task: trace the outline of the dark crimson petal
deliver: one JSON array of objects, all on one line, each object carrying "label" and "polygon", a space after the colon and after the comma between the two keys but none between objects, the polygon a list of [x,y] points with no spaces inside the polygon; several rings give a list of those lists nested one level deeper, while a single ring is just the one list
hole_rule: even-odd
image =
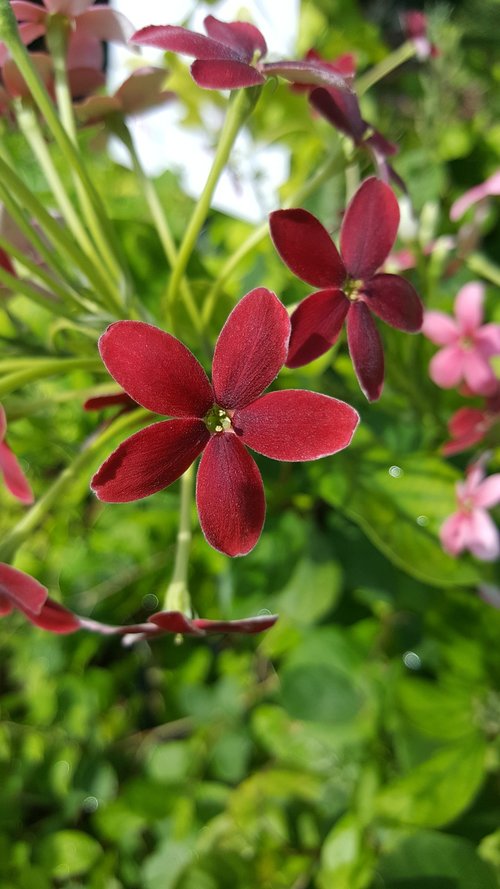
[{"label": "dark crimson petal", "polygon": [[353,197],[347,208],[341,228],[340,239],[341,254],[349,275],[355,279],[363,279],[371,277],[382,264],[388,255],[396,238],[399,222],[399,209],[396,197],[389,186],[372,176],[362,184]]},{"label": "dark crimson petal", "polygon": [[11,566],[4,563],[0,563],[0,595],[7,598],[16,607],[31,614],[40,614],[48,595],[48,590],[34,578],[27,574]]},{"label": "dark crimson petal", "polygon": [[331,68],[310,60],[284,60],[262,65],[262,72],[270,77],[278,75],[294,83],[309,84],[342,90],[349,92],[351,88],[343,75]]},{"label": "dark crimson petal", "polygon": [[244,62],[225,60],[197,60],[192,65],[190,70],[194,80],[199,86],[209,89],[238,89],[258,85],[264,82],[263,76],[253,67]]},{"label": "dark crimson petal", "polygon": [[378,153],[385,156],[393,156],[399,152],[399,146],[395,143],[388,140],[377,130],[373,129],[371,134],[367,140]]},{"label": "dark crimson petal", "polygon": [[208,543],[216,549],[230,556],[245,555],[253,549],[261,534],[265,516],[265,499],[261,476],[253,458],[233,433],[223,433],[212,437],[201,459],[197,478],[196,495],[200,524]]},{"label": "dark crimson petal", "polygon": [[153,412],[173,416],[203,417],[213,403],[213,393],[205,372],[195,357],[178,339],[158,328],[144,322],[124,320],[111,324],[99,340],[99,348],[102,359],[109,372],[134,401]]},{"label": "dark crimson petal", "polygon": [[125,392],[92,397],[86,400],[83,405],[83,409],[87,411],[99,411],[110,406],[115,406],[128,407],[132,408],[137,407],[137,403],[132,400]]},{"label": "dark crimson petal", "polygon": [[316,89],[311,92],[309,99],[312,106],[337,129],[350,137],[356,144],[360,143],[366,130],[367,126],[361,115],[357,98],[354,94],[334,90]]},{"label": "dark crimson petal", "polygon": [[11,613],[14,609],[12,602],[7,597],[0,593],[0,617],[6,616]]},{"label": "dark crimson petal", "polygon": [[350,302],[342,291],[337,289],[327,289],[312,294],[301,302],[291,317],[292,330],[286,366],[292,368],[299,367],[310,362],[330,349],[337,339],[339,335],[349,308]]},{"label": "dark crimson petal", "polygon": [[250,62],[257,50],[261,57],[266,55],[267,51],[267,46],[264,38],[261,32],[253,25],[247,22],[241,22],[239,21],[227,23],[219,20],[210,14],[204,20],[204,26],[207,32],[210,37],[227,45],[233,48],[243,57]]},{"label": "dark crimson petal", "polygon": [[192,621],[193,625],[209,634],[222,633],[255,634],[262,632],[272,627],[278,619],[278,615],[263,615],[255,617],[236,620],[222,621],[203,619],[196,619]]},{"label": "dark crimson petal", "polygon": [[8,445],[4,442],[0,441],[0,476],[3,476],[5,484],[10,493],[22,503],[28,505],[34,503],[34,495],[30,485],[16,457]]},{"label": "dark crimson petal", "polygon": [[152,25],[141,29],[133,35],[130,42],[136,44],[156,47],[164,50],[183,54],[200,59],[239,60],[243,58],[241,52],[221,42],[181,27],[167,25],[163,26],[156,26]]},{"label": "dark crimson petal", "polygon": [[172,611],[168,612],[159,612],[154,614],[149,617],[148,621],[161,628],[163,631],[176,634],[185,634],[201,636],[205,635],[203,629],[197,626],[196,622],[189,619],[181,612]]},{"label": "dark crimson petal", "polygon": [[72,612],[53,600],[48,598],[40,613],[35,615],[28,613],[25,614],[31,622],[38,627],[59,634],[69,634],[75,632],[81,628],[80,618]]},{"label": "dark crimson petal", "polygon": [[216,402],[222,407],[229,409],[243,406],[251,402],[269,386],[285,363],[291,328],[287,311],[275,294],[264,288],[257,288],[244,296],[231,312],[218,338],[214,353],[212,378]]},{"label": "dark crimson petal", "polygon": [[349,349],[358,381],[363,392],[369,401],[374,401],[379,398],[382,390],[384,377],[384,358],[381,340],[377,329],[364,302],[359,301],[351,305],[347,318],[347,329]]},{"label": "dark crimson petal", "polygon": [[423,321],[423,308],[420,298],[412,285],[401,276],[389,274],[379,274],[370,279],[363,289],[366,305],[381,319],[395,328],[414,333],[421,329]]},{"label": "dark crimson petal", "polygon": [[190,419],[176,419],[153,424],[139,431],[126,440],[112,453],[95,474],[91,482],[91,488],[100,500],[107,502],[128,502],[146,497],[168,486],[183,474],[201,452],[211,436],[202,420]]},{"label": "dark crimson petal", "polygon": [[330,455],[348,446],[359,421],[359,416],[353,408],[344,402],[319,393],[301,390],[286,390],[269,393],[234,414],[233,425],[242,442],[259,453],[279,461],[308,461]]},{"label": "dark crimson petal", "polygon": [[327,230],[311,213],[303,209],[276,210],[270,214],[270,233],[275,246],[279,254],[291,271],[304,281],[316,287],[331,287],[343,285],[346,275],[344,264]]}]

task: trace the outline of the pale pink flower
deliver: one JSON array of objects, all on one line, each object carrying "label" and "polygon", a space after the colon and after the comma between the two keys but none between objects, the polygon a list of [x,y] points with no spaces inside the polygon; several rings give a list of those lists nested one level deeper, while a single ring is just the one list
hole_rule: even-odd
[{"label": "pale pink flower", "polygon": [[0,476],[3,476],[5,484],[10,493],[20,501],[25,504],[31,504],[34,500],[33,493],[29,484],[15,456],[10,448],[5,441],[7,425],[5,411],[0,403]]},{"label": "pale pink flower", "polygon": [[479,559],[486,561],[495,560],[500,554],[500,536],[497,528],[487,510],[500,503],[500,474],[495,474],[486,478],[483,466],[479,463],[475,463],[468,470],[465,481],[457,483],[456,487],[458,510],[446,519],[440,530],[440,539],[443,547],[450,555],[457,556],[466,548]]},{"label": "pale pink flower", "polygon": [[452,221],[456,221],[461,218],[470,207],[487,197],[500,195],[500,169],[481,184],[467,191],[459,198],[455,201],[450,210],[450,217]]},{"label": "pale pink flower", "polygon": [[440,311],[427,311],[424,316],[422,331],[432,342],[443,347],[431,360],[429,371],[432,380],[442,388],[455,388],[463,379],[473,393],[486,396],[494,393],[497,387],[497,380],[489,361],[492,356],[500,355],[500,323],[482,324],[483,314],[484,286],[477,282],[471,282],[460,289],[455,302],[455,319]]}]

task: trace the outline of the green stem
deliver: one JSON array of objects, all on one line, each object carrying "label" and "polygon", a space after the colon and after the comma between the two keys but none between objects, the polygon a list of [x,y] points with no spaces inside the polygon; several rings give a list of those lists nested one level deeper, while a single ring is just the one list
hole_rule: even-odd
[{"label": "green stem", "polygon": [[[233,252],[222,268],[208,293],[204,304],[202,316],[203,326],[206,327],[209,322],[217,299],[226,283],[240,263],[268,234],[268,222],[266,221],[253,231],[237,250]],[[341,153],[334,153],[319,169],[310,179],[301,186],[283,203],[282,208],[286,209],[296,206],[315,192],[317,188],[330,178],[340,173],[345,168],[345,159]]]},{"label": "green stem", "polygon": [[105,371],[102,363],[98,358],[83,357],[77,358],[35,359],[31,366],[8,374],[0,380],[0,398],[20,387],[28,383],[34,382],[44,378],[74,370]]},{"label": "green stem", "polygon": [[[248,89],[242,89],[232,94],[226,118],[221,133],[215,156],[205,186],[198,202],[195,207],[179,249],[177,260],[172,273],[166,296],[165,312],[167,313],[172,302],[175,298],[199,234],[208,214],[215,189],[228,159],[237,136],[241,128],[250,114],[260,93],[260,87]],[[197,313],[197,321],[196,326],[199,333],[204,328],[201,319]]]},{"label": "green stem", "polygon": [[473,253],[468,256],[465,261],[467,266],[474,274],[478,274],[482,277],[488,280],[496,286],[500,286],[500,268],[484,255],[480,253]]},{"label": "green stem", "polygon": [[192,540],[191,523],[191,507],[194,479],[194,466],[191,466],[180,479],[180,509],[179,528],[177,536],[174,566],[172,578],[167,589],[163,606],[165,611],[179,611],[191,618],[192,614],[191,601],[188,588],[188,574],[190,545]]},{"label": "green stem", "polygon": [[119,418],[92,440],[87,445],[61,474],[38,501],[31,508],[8,534],[4,536],[0,544],[0,561],[9,561],[24,541],[41,523],[51,508],[56,505],[68,487],[80,477],[82,473],[101,451],[102,447],[118,433],[137,423],[141,419],[148,415],[143,409],[124,415]]},{"label": "green stem", "polygon": [[74,313],[65,306],[58,300],[54,300],[53,293],[42,288],[38,288],[32,285],[26,280],[11,274],[0,266],[0,283],[6,287],[15,294],[21,294],[53,314],[70,319],[74,318]]},{"label": "green stem", "polygon": [[361,96],[377,83],[397,68],[415,56],[417,51],[413,41],[408,40],[395,50],[379,63],[372,68],[365,74],[356,79],[355,87],[357,95]]}]

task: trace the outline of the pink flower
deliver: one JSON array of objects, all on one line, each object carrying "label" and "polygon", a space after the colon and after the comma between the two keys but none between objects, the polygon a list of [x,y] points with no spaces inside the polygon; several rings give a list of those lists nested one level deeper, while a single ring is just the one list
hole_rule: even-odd
[{"label": "pink flower", "polygon": [[28,481],[25,476],[14,454],[5,441],[7,426],[5,411],[0,403],[0,473],[3,477],[6,486],[13,496],[23,503],[28,505],[34,502],[34,496]]},{"label": "pink flower", "polygon": [[144,67],[136,70],[126,79],[112,96],[90,96],[83,101],[75,105],[75,113],[79,122],[85,124],[103,121],[110,116],[117,115],[121,116],[134,115],[161,105],[176,98],[176,93],[162,89],[167,73],[165,68]]},{"label": "pink flower", "polygon": [[[68,68],[101,68],[104,60],[102,42],[108,41],[126,44],[134,30],[130,22],[120,13],[100,4],[93,6],[93,0],[43,0],[45,8],[25,0],[11,0],[11,7],[20,25],[20,32],[24,43],[28,44],[45,34],[50,24],[51,15],[61,15],[67,17],[72,24],[68,47]],[[1,61],[7,56],[5,52]]]},{"label": "pink flower", "polygon": [[132,637],[132,639],[153,638],[169,633],[202,637],[211,634],[225,633],[238,634],[254,634],[259,633],[273,626],[278,619],[277,615],[265,615],[237,620],[227,621],[188,618],[180,612],[159,612],[152,615],[143,623],[120,626],[105,624],[90,618],[81,617],[48,597],[48,590],[29,575],[4,563],[0,563],[0,616],[5,616],[15,610],[20,610],[32,624],[42,629],[59,634],[70,634],[82,629],[107,635],[116,635]]},{"label": "pink flower", "polygon": [[[6,59],[1,69],[3,86],[0,86],[0,109],[3,113],[8,110],[13,99],[19,98],[30,99],[31,93],[15,62],[11,59]],[[80,67],[69,70],[68,78],[71,95],[75,98],[80,98],[94,91],[104,84],[105,78],[101,71],[93,67],[85,68]],[[51,97],[55,97],[54,72],[54,64],[52,58],[46,53],[31,53],[31,60]]]},{"label": "pink flower", "polygon": [[484,182],[466,192],[459,198],[455,201],[450,210],[450,217],[452,221],[456,221],[462,217],[469,208],[480,201],[485,200],[487,197],[500,195],[500,169]]},{"label": "pink flower", "polygon": [[335,343],[346,319],[349,350],[361,388],[370,401],[378,399],[382,390],[384,375],[384,359],[381,340],[370,311],[394,327],[409,332],[418,332],[422,322],[422,304],[412,285],[400,276],[376,273],[389,254],[396,237],[399,221],[399,206],[389,186],[372,177],[361,185],[346,210],[340,233],[341,256],[325,228],[313,215],[302,209],[275,211],[270,216],[271,235],[278,252],[291,271],[307,283],[323,288],[304,299],[292,315],[292,330],[287,367],[299,367],[322,355]]},{"label": "pink flower", "polygon": [[489,362],[489,358],[500,354],[500,325],[494,323],[482,325],[483,313],[484,287],[480,283],[472,282],[461,288],[455,302],[455,319],[444,313],[437,311],[429,311],[425,313],[422,331],[433,343],[445,347],[438,351],[431,361],[429,371],[432,380],[441,388],[455,388],[463,379],[473,393],[488,396],[494,393],[497,387],[497,381]]},{"label": "pink flower", "polygon": [[209,89],[233,89],[254,86],[264,83],[267,76],[280,76],[292,82],[330,86],[342,89],[348,89],[345,78],[336,69],[313,58],[296,61],[282,61],[271,63],[264,63],[260,61],[267,53],[267,46],[264,37],[256,27],[247,22],[223,22],[210,15],[203,20],[208,37],[181,27],[167,25],[145,27],[134,34],[131,41],[137,44],[156,47],[164,50],[187,55],[196,58],[190,69],[194,80],[199,86]]},{"label": "pink flower", "polygon": [[500,385],[498,390],[486,400],[485,408],[476,408],[464,407],[459,409],[450,420],[448,424],[451,440],[443,446],[443,454],[449,456],[459,453],[484,440],[491,428],[500,421]]},{"label": "pink flower", "polygon": [[500,473],[486,478],[483,467],[477,462],[469,468],[465,482],[458,483],[456,488],[459,510],[446,519],[440,530],[440,539],[443,547],[450,555],[457,556],[465,549],[469,550],[479,559],[486,561],[495,560],[500,553],[500,535],[487,510],[500,502]]},{"label": "pink flower", "polygon": [[246,554],[257,544],[264,523],[265,501],[261,475],[245,445],[266,456],[280,461],[307,461],[335,453],[349,444],[360,417],[349,405],[324,395],[302,390],[280,391],[262,395],[285,363],[291,326],[286,309],[273,293],[261,287],[247,294],[229,315],[216,344],[211,385],[201,365],[180,341],[152,325],[135,321],[120,321],[111,325],[100,339],[99,347],[103,361],[114,378],[132,398],[148,410],[175,418],[145,427],[121,444],[96,473],[90,485],[99,498],[107,502],[127,502],[146,497],[164,488],[180,477],[203,451],[198,473],[196,497],[201,527],[211,546],[231,556]]}]

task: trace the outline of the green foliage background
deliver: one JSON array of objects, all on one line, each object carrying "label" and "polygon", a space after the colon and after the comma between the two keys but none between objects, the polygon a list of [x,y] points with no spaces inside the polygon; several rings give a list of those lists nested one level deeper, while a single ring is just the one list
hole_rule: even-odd
[{"label": "green foliage background", "polygon": [[[29,627],[19,616],[1,623],[0,826],[0,889],[255,889],[494,889],[500,884],[500,694],[500,614],[476,595],[480,580],[495,581],[496,567],[444,555],[437,539],[438,526],[454,508],[454,487],[468,456],[446,461],[439,454],[450,415],[463,401],[454,393],[441,393],[429,380],[426,367],[434,349],[420,337],[409,337],[384,327],[388,379],[380,404],[369,406],[358,391],[344,344],[311,367],[281,374],[277,386],[320,389],[357,407],[363,422],[351,448],[341,455],[304,466],[281,465],[259,458],[269,504],[264,536],[248,558],[232,561],[214,552],[195,534],[190,585],[197,611],[205,617],[242,617],[266,609],[281,614],[277,626],[260,639],[162,640],[125,650],[117,640],[79,634],[62,639]],[[371,91],[362,102],[367,119],[402,145],[395,163],[424,222],[434,215],[438,235],[456,231],[447,216],[452,201],[499,166],[499,67],[491,34],[499,4],[464,4],[430,8],[434,37],[443,54],[430,65],[411,63]],[[137,504],[102,506],[88,492],[89,471],[21,550],[15,565],[33,574],[74,611],[114,623],[143,619],[158,608],[171,571],[178,505],[177,486]],[[78,372],[12,393],[8,399],[9,439],[40,493],[99,423],[80,409],[87,388],[106,380]],[[153,312],[170,274],[133,176],[93,150],[88,159],[97,185],[107,198],[131,265],[138,292]],[[302,4],[301,51],[314,44],[326,57],[354,50],[362,70],[384,57],[397,30],[394,7],[360,8],[347,0],[308,0]],[[314,170],[327,146],[339,140],[324,122],[309,118],[303,98],[269,83],[251,123],[261,144],[280,138],[293,149],[291,179],[283,197]],[[95,341],[18,297],[0,315],[0,334],[10,356],[27,341],[34,354],[95,354]],[[265,284],[292,305],[308,291],[283,268],[267,238],[228,283],[206,338],[211,343],[234,301],[253,286]],[[221,265],[251,228],[212,212],[190,269],[200,301]],[[478,273],[462,264],[447,278],[438,256],[420,257],[413,280],[429,306],[449,310],[459,287]],[[332,231],[337,226],[345,188],[342,177],[333,180],[306,203]],[[191,208],[172,174],[164,174],[158,184],[176,235],[181,235]],[[200,94],[179,62],[175,82],[185,98],[188,123],[196,120],[200,102],[217,102],[216,94]],[[500,263],[498,204],[486,218],[479,262]],[[0,534],[10,527],[22,511],[0,490]],[[20,140],[9,140],[34,190],[44,192]],[[497,287],[488,285],[489,319],[500,322]],[[176,333],[196,347],[187,319],[178,316]]]}]

